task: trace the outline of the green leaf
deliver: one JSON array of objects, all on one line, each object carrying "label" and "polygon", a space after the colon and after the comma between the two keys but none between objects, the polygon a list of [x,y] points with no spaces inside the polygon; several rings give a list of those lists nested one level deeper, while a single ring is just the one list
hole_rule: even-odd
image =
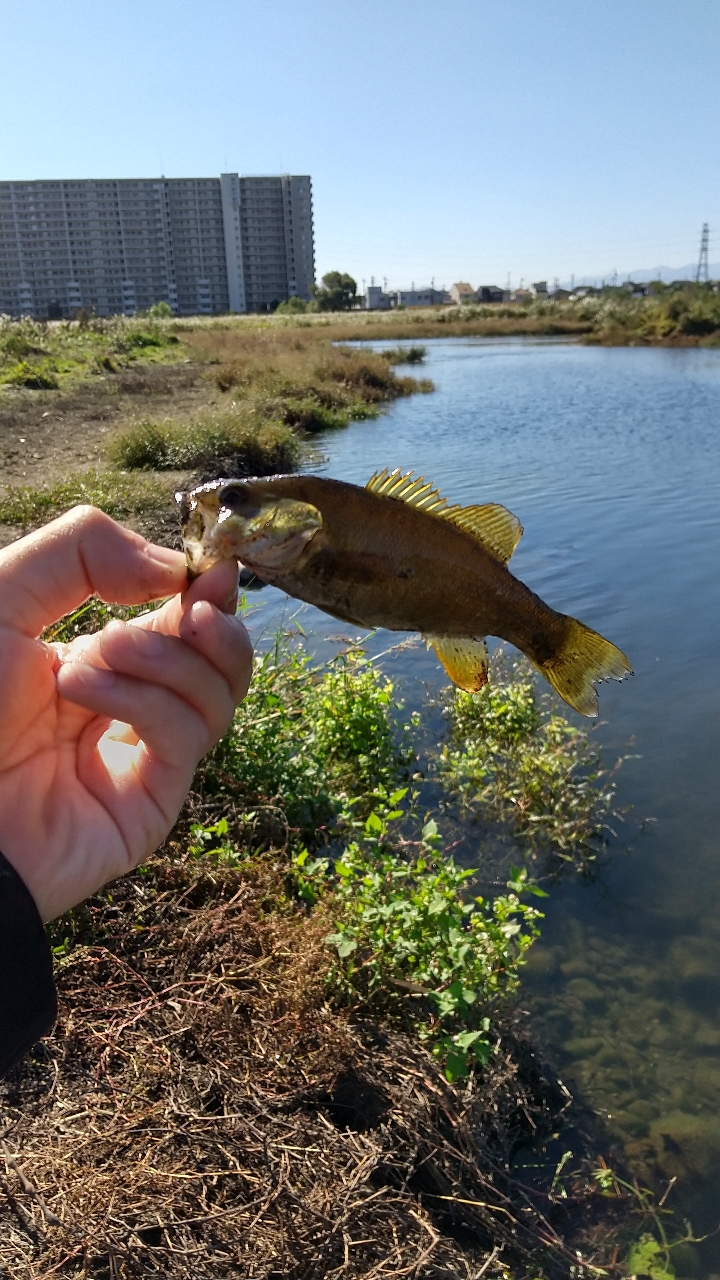
[{"label": "green leaf", "polygon": [[643,1234],[637,1242],[630,1249],[626,1263],[625,1268],[629,1274],[645,1277],[650,1277],[650,1280],[674,1280],[675,1271],[667,1254],[656,1240],[650,1234]]},{"label": "green leaf", "polygon": [[368,817],[365,823],[365,830],[370,833],[377,832],[383,832],[384,828],[384,823],[373,810]]},{"label": "green leaf", "polygon": [[345,959],[356,950],[358,945],[356,941],[344,936],[337,945],[338,954],[340,958]]},{"label": "green leaf", "polygon": [[453,1042],[462,1049],[467,1049],[480,1039],[482,1034],[480,1031],[467,1031],[459,1034],[453,1037]]},{"label": "green leaf", "polygon": [[352,876],[353,872],[351,867],[339,860],[335,862],[334,867],[337,874],[346,879]]},{"label": "green leaf", "polygon": [[454,1083],[456,1080],[461,1079],[468,1074],[468,1055],[467,1050],[454,1046],[448,1048],[445,1064],[445,1076],[450,1083]]}]

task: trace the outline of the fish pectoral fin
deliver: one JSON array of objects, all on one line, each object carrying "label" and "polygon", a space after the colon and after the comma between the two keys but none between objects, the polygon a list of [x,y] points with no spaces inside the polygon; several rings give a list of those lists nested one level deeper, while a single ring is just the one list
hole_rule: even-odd
[{"label": "fish pectoral fin", "polygon": [[403,473],[399,468],[390,473],[386,467],[383,471],[374,473],[365,486],[371,492],[402,501],[425,512],[453,523],[478,541],[495,559],[504,564],[509,560],[523,532],[521,522],[503,506],[496,504],[475,505],[463,508],[458,505],[449,506],[447,501],[424,477],[414,478],[413,472]]},{"label": "fish pectoral fin", "polygon": [[523,529],[519,520],[504,506],[497,504],[484,504],[459,509],[453,508],[441,513],[442,517],[471,535],[497,560],[504,565],[509,560],[523,533]]},{"label": "fish pectoral fin", "polygon": [[456,685],[468,693],[478,692],[488,681],[488,666],[489,660],[486,640],[482,638],[472,638],[425,635],[426,646],[432,645],[447,674]]}]

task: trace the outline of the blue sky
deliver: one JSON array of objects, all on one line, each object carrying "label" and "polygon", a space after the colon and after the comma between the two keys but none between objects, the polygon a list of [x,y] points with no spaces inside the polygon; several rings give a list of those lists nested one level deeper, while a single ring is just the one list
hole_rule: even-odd
[{"label": "blue sky", "polygon": [[230,170],[248,173],[307,172],[313,177],[318,274],[334,267],[392,285],[496,282],[592,276],[694,260],[703,221],[711,226],[711,259],[720,256],[720,2],[714,0],[352,0],[0,0],[0,178],[203,176]]}]

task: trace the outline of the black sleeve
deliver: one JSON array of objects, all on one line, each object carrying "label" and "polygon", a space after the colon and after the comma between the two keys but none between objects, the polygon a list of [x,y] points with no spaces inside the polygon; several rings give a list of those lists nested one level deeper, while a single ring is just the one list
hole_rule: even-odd
[{"label": "black sleeve", "polygon": [[51,1029],[57,1015],[57,999],[53,978],[51,950],[35,902],[21,878],[0,852],[0,1077],[20,1060],[33,1044]]}]

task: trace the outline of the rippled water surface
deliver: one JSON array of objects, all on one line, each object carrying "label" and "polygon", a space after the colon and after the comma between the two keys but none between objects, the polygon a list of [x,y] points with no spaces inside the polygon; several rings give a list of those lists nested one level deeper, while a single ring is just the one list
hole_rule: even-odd
[{"label": "rippled water surface", "polygon": [[[544,1041],[571,1088],[603,1117],[637,1175],[677,1177],[676,1201],[699,1231],[716,1227],[718,1124],[717,934],[718,623],[720,618],[718,510],[720,483],[720,351],[588,348],[549,341],[448,339],[430,342],[425,371],[438,390],[397,402],[383,417],[325,437],[326,473],[363,484],[373,470],[389,464],[426,474],[453,502],[500,501],[518,515],[526,531],[512,561],[513,571],[552,605],[585,621],[619,644],[634,664],[633,680],[600,687],[602,723],[595,734],[607,762],[632,753],[619,772],[618,805],[631,807],[627,828],[593,882],[569,878],[552,889],[541,942],[532,951],[523,988],[536,1033]],[[411,648],[393,656],[392,677],[440,686],[444,675],[431,654]],[[346,628],[306,609],[302,621],[322,638]],[[253,625],[260,630],[280,606],[279,592],[266,592]]]}]

